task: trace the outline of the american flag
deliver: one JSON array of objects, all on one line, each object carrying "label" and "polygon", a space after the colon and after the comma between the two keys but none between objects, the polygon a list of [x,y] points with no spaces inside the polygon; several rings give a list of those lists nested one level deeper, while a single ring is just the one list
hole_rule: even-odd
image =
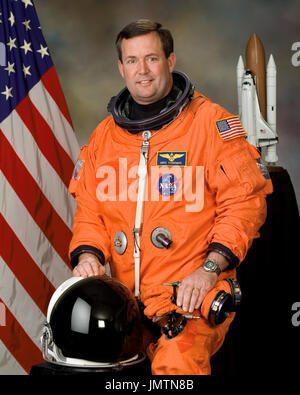
[{"label": "american flag", "polygon": [[244,129],[238,116],[233,116],[231,117],[225,118],[217,121],[216,124],[217,129],[219,134],[223,140],[230,140],[238,137],[245,136],[246,138],[247,134]]},{"label": "american flag", "polygon": [[73,216],[75,209],[75,201],[68,191],[68,187],[76,159],[79,153],[79,148],[62,90],[44,38],[32,0],[0,0],[0,316],[0,374],[29,374],[32,365],[43,362],[40,343],[41,329],[44,322],[49,301],[56,287],[72,275],[67,253],[71,236]]}]

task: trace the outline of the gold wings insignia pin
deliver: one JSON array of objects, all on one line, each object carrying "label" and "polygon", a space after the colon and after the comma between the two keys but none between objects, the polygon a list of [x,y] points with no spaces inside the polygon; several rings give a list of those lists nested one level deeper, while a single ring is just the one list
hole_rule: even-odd
[{"label": "gold wings insignia pin", "polygon": [[177,159],[181,158],[181,157],[185,155],[183,154],[175,154],[169,153],[171,154],[166,153],[168,154],[160,154],[160,156],[164,158],[169,160],[171,162],[175,161]]}]

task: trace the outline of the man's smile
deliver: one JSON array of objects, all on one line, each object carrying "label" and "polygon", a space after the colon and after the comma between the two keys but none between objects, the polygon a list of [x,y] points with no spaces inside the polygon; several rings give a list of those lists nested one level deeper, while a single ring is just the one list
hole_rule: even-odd
[{"label": "man's smile", "polygon": [[146,86],[150,85],[152,83],[153,79],[146,79],[148,80],[143,80],[136,82],[141,85]]}]

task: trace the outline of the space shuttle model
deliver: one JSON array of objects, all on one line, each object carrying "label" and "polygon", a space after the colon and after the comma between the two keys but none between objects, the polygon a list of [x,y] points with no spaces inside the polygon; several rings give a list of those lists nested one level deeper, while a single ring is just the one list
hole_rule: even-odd
[{"label": "space shuttle model", "polygon": [[245,56],[246,60],[246,66],[245,68],[242,56],[239,57],[237,68],[238,109],[242,123],[247,133],[247,141],[261,150],[261,155],[264,162],[269,165],[275,165],[278,160],[276,149],[278,138],[276,131],[276,65],[273,57],[271,54],[266,68],[265,63],[265,53],[264,48],[258,36],[254,33],[247,44]]}]

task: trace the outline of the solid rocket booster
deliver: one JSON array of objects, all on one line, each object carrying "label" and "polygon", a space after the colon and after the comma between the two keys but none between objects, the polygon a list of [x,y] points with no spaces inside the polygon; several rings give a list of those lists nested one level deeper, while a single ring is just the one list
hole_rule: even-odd
[{"label": "solid rocket booster", "polygon": [[[276,125],[276,73],[277,75],[276,67],[274,59],[271,54],[267,66],[266,89],[267,87],[267,121],[271,128],[274,132],[277,138]],[[272,162],[272,158],[277,158],[276,150],[276,146],[277,140],[276,142],[266,147],[265,152],[265,158],[266,162]]]},{"label": "solid rocket booster", "polygon": [[276,72],[276,67],[273,55],[270,55],[269,61],[267,67],[267,77],[266,81],[267,91],[267,120],[272,129],[276,132]]},{"label": "solid rocket booster", "polygon": [[246,69],[241,55],[238,59],[237,69],[238,111],[243,125],[247,133],[247,140],[252,144],[261,149],[262,157],[265,162],[272,164],[276,163],[278,159],[276,152],[276,146],[278,139],[276,132],[276,65],[273,57],[271,54],[266,70],[265,63],[265,57],[263,45],[257,35],[253,34],[248,42],[246,49]]},{"label": "solid rocket booster", "polygon": [[238,113],[241,119],[242,105],[241,101],[242,99],[241,95],[242,89],[242,85],[244,73],[245,71],[244,64],[242,56],[240,56],[238,61],[237,68],[237,90],[238,96],[237,94],[238,100]]}]

